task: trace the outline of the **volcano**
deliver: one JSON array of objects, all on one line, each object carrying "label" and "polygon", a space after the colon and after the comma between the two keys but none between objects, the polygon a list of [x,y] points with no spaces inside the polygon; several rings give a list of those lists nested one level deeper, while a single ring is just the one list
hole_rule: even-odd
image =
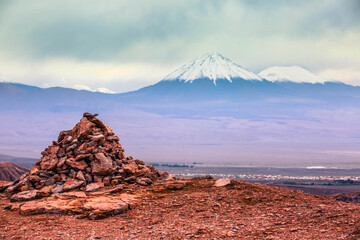
[{"label": "volcano", "polygon": [[202,79],[207,79],[213,82],[214,86],[218,82],[216,81],[227,80],[231,82],[236,79],[251,80],[263,80],[260,77],[244,68],[238,64],[233,62],[219,53],[207,53],[200,57],[176,70],[164,78],[163,81],[182,81],[186,83],[192,83],[197,80]]}]

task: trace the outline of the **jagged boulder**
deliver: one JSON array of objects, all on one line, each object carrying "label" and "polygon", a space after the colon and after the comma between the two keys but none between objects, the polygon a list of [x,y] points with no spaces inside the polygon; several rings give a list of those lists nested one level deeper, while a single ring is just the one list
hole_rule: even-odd
[{"label": "jagged boulder", "polygon": [[99,188],[105,186],[114,186],[125,183],[131,183],[146,186],[150,185],[160,177],[159,172],[151,165],[146,165],[142,160],[133,160],[132,157],[125,157],[124,150],[119,142],[119,138],[115,136],[113,130],[108,126],[97,118],[97,114],[84,113],[82,119],[75,126],[72,130],[63,131],[59,133],[58,140],[41,152],[42,157],[32,168],[30,172],[23,175],[9,186],[0,189],[13,195],[18,194],[13,197],[13,201],[19,201],[24,198],[36,198],[48,195],[52,193],[58,193],[75,189],[79,189],[85,191],[95,191]]}]

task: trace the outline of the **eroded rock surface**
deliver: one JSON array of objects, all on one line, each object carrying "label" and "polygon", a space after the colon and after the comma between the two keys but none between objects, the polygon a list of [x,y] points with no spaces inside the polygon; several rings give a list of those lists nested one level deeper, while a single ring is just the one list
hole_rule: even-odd
[{"label": "eroded rock surface", "polygon": [[[131,206],[136,204],[138,200],[136,195],[128,194],[124,193],[115,195],[88,196],[83,192],[76,191],[78,192],[67,192],[36,200],[30,201],[20,204],[12,204],[7,207],[13,211],[18,210],[21,215],[23,215],[52,214],[79,215],[80,219],[86,217],[92,220],[104,218],[122,213],[129,209]],[[17,194],[24,194],[22,192]]]}]

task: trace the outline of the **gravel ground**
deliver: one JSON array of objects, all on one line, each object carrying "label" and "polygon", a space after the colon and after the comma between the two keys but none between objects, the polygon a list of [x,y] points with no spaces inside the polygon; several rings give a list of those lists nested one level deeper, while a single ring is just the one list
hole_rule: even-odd
[{"label": "gravel ground", "polygon": [[[340,202],[330,198],[307,194],[297,190],[283,189],[257,184],[252,184],[244,182],[233,182],[233,185],[224,187],[213,187],[213,179],[195,178],[182,181],[189,182],[183,190],[165,190],[159,186],[139,189],[142,202],[123,214],[100,220],[78,219],[76,215],[43,215],[23,216],[16,212],[3,209],[10,203],[4,195],[0,195],[0,239],[360,239],[360,204]],[[137,188],[125,190],[136,194]]]}]

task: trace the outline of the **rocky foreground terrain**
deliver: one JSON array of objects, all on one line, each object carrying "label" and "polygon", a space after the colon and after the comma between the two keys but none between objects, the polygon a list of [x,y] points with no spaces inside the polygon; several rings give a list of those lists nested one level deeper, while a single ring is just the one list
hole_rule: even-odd
[{"label": "rocky foreground terrain", "polygon": [[216,179],[209,177],[186,179],[178,179],[164,172],[160,173],[151,165],[147,165],[142,161],[126,157],[118,138],[110,128],[91,114],[85,113],[79,123],[71,130],[61,132],[57,140],[42,152],[42,158],[34,165],[29,173],[25,173],[13,182],[0,182],[0,239],[192,239],[196,238],[203,239],[360,239],[360,204],[339,201],[334,198],[322,197],[304,193],[300,191],[249,183],[227,179]]},{"label": "rocky foreground terrain", "polygon": [[[98,220],[90,220],[84,217],[81,212],[69,212],[65,215],[60,213],[28,215],[25,211],[19,213],[15,202],[11,203],[3,194],[0,203],[0,239],[360,239],[360,205],[355,203],[346,203],[330,198],[307,194],[297,190],[284,189],[257,184],[236,181],[232,181],[224,186],[215,186],[216,179],[206,178],[171,180],[185,187],[181,189],[171,188],[165,188],[163,183],[155,184],[147,187],[128,184],[121,191],[110,194],[101,194],[101,196],[108,196],[121,199],[121,195],[126,194],[133,196],[137,199],[130,205],[129,209],[121,214]],[[87,201],[88,197],[78,193],[81,191],[72,191],[70,195],[57,198],[71,200],[76,205]],[[44,198],[32,201],[45,201]]]}]

